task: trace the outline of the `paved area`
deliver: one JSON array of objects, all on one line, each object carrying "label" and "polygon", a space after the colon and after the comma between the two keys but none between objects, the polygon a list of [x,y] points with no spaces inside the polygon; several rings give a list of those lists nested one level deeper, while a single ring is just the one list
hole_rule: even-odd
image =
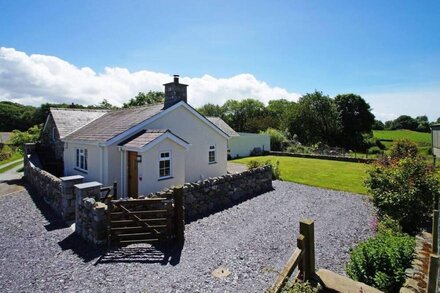
[{"label": "paved area", "polygon": [[[318,268],[326,268],[342,273],[348,257],[349,249],[361,240],[372,234],[373,208],[364,196],[322,189],[291,183],[275,181],[273,191],[258,196],[233,207],[186,225],[186,240],[183,248],[157,248],[146,246],[135,246],[113,251],[100,251],[89,246],[79,238],[55,216],[43,201],[27,190],[0,197],[0,292],[264,292],[273,282],[295,248],[300,219],[311,218],[315,220],[316,257]],[[232,273],[222,280],[212,276],[212,272],[221,266]]]},{"label": "paved area", "polygon": [[[0,174],[0,196],[3,195],[19,191],[24,189],[22,185],[23,185],[21,178],[23,177],[23,172],[18,172],[23,166],[23,164],[20,164],[12,169]],[[6,164],[2,166],[10,165],[10,164]]]},{"label": "paved area", "polygon": [[234,163],[232,162],[228,162],[227,165],[227,171],[230,173],[240,173],[247,170],[247,166],[243,164]]}]

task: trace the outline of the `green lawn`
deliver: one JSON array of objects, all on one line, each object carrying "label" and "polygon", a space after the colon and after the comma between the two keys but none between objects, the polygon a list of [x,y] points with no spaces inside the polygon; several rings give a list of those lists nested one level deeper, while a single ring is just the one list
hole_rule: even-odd
[{"label": "green lawn", "polygon": [[396,140],[402,138],[406,138],[416,143],[420,146],[431,146],[432,141],[431,138],[431,134],[429,133],[418,132],[409,130],[375,130],[373,131],[373,135],[376,139],[383,140],[381,139],[392,140]]},{"label": "green lawn", "polygon": [[12,154],[11,158],[10,158],[6,160],[0,161],[0,165],[2,165],[19,159],[23,158],[23,155],[18,152],[16,152]]},{"label": "green lawn", "polygon": [[263,156],[259,157],[251,157],[233,160],[233,162],[245,164],[251,160],[257,160],[263,163],[269,159],[274,163],[278,160],[280,163],[281,178],[284,180],[314,186],[363,194],[368,194],[363,182],[367,176],[366,172],[368,165],[361,163],[355,163],[316,159],[276,156]]},{"label": "green lawn", "polygon": [[0,174],[12,169],[15,168],[15,167],[23,164],[23,161],[19,161],[7,166],[0,169]]}]

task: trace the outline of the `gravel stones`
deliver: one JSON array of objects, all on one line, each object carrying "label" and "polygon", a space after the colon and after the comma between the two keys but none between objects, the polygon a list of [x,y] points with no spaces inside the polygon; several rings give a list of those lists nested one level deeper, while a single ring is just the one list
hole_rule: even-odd
[{"label": "gravel stones", "polygon": [[[26,191],[0,197],[0,292],[72,292],[76,291],[115,292],[262,292],[272,284],[295,248],[300,219],[310,218],[315,220],[315,231],[317,268],[325,268],[343,274],[350,247],[373,234],[371,226],[374,218],[374,210],[366,197],[343,192],[322,189],[291,183],[273,181],[275,190],[250,199],[230,208],[186,225],[185,237],[186,241],[183,248],[154,248],[141,245],[105,252],[95,249],[88,245],[58,218],[39,197],[29,195]],[[211,273],[219,267],[227,268],[232,273],[226,278],[214,278]]]}]

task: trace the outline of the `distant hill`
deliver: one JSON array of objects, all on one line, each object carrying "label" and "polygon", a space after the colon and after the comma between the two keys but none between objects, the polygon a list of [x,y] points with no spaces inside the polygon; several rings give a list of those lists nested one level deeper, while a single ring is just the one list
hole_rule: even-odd
[{"label": "distant hill", "polygon": [[9,132],[15,129],[19,130],[24,131],[28,129],[33,125],[37,124],[35,118],[37,108],[30,106],[25,106],[20,104],[7,101],[0,101],[0,132]]}]

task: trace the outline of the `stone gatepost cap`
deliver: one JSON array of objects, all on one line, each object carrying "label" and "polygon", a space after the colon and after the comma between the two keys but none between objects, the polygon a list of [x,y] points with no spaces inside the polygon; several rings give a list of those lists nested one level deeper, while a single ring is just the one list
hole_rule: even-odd
[{"label": "stone gatepost cap", "polygon": [[95,181],[91,182],[88,182],[74,185],[74,187],[78,188],[79,189],[83,189],[95,187],[99,187],[103,185],[102,183]]},{"label": "stone gatepost cap", "polygon": [[71,176],[67,176],[61,177],[59,178],[63,181],[67,181],[74,180],[84,179],[84,176],[78,175],[75,175]]}]

